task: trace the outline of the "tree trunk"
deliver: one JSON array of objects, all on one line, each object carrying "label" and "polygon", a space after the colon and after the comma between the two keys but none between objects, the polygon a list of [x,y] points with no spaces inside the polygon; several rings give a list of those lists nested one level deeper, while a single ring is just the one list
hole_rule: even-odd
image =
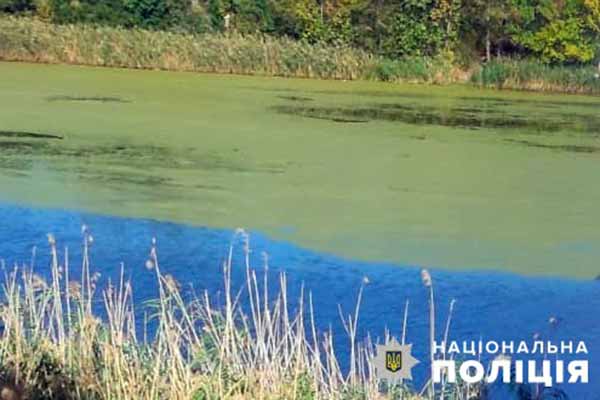
[{"label": "tree trunk", "polygon": [[490,34],[489,25],[486,31],[485,43],[486,49],[486,62],[492,61],[491,60],[491,47]]}]

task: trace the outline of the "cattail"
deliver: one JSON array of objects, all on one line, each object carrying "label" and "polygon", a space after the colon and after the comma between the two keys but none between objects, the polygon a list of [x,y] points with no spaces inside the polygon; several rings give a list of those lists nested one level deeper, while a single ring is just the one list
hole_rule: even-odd
[{"label": "cattail", "polygon": [[263,265],[265,270],[268,270],[269,266],[269,256],[267,252],[263,251],[261,254],[263,261]]},{"label": "cattail", "polygon": [[150,270],[154,269],[155,265],[153,260],[149,259],[147,259],[145,265],[146,269]]},{"label": "cattail", "polygon": [[78,299],[81,297],[81,285],[79,282],[75,281],[70,281],[68,284],[68,294],[71,298]]},{"label": "cattail", "polygon": [[427,269],[423,269],[421,272],[421,275],[422,281],[425,287],[431,287],[432,285],[432,279],[430,274],[428,270]]},{"label": "cattail", "polygon": [[179,282],[170,274],[168,274],[164,276],[165,283],[168,289],[173,292],[179,290],[180,286]]},{"label": "cattail", "polygon": [[41,291],[47,289],[48,286],[46,282],[42,277],[37,274],[33,274],[31,277],[31,284],[34,291]]}]

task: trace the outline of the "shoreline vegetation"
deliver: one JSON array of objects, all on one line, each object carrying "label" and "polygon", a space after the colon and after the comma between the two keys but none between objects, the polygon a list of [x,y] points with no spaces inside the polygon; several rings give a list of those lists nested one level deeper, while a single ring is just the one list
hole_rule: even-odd
[{"label": "shoreline vegetation", "polygon": [[[30,264],[8,270],[4,264],[4,297],[0,314],[2,333],[0,340],[0,396],[4,399],[254,399],[369,399],[400,398],[408,400],[424,399],[406,385],[389,388],[383,396],[372,373],[373,344],[369,339],[359,342],[356,332],[364,281],[359,291],[356,307],[343,322],[349,337],[351,366],[346,374],[335,353],[332,332],[318,332],[314,322],[314,307],[311,295],[303,291],[296,310],[290,310],[285,273],[279,276],[279,293],[271,294],[267,274],[259,277],[249,261],[249,237],[242,229],[237,230],[223,266],[223,298],[216,302],[205,292],[189,300],[177,281],[169,274],[161,272],[156,243],[153,239],[145,269],[156,276],[158,298],[146,303],[142,311],[132,303],[132,282],[125,280],[122,266],[119,281],[97,290],[99,273],[91,270],[90,252],[94,237],[83,227],[83,256],[80,270],[70,270],[68,248],[64,250],[62,260],[54,237],[49,233],[50,274],[45,278],[35,272],[35,248]],[[240,291],[232,286],[232,277],[234,245],[241,242],[244,250],[245,283]],[[102,304],[105,316],[99,317],[98,304]],[[143,317],[143,332],[136,331]],[[242,309],[242,303],[247,305],[247,314]],[[153,334],[148,334],[148,326],[152,326]]]},{"label": "shoreline vegetation", "polygon": [[0,15],[0,60],[57,64],[72,64],[109,67],[284,77],[342,80],[366,80],[434,84],[460,83],[489,88],[587,94],[600,94],[600,71],[595,65],[553,65],[529,59],[499,58],[471,67],[461,67],[454,61],[451,53],[430,57],[407,57],[394,60],[345,45],[314,43],[267,35],[230,33],[208,33],[198,34],[81,24],[52,24],[35,18]]},{"label": "shoreline vegetation", "polygon": [[[194,400],[223,399],[356,399],[449,400],[485,398],[485,386],[480,384],[444,383],[434,385],[427,381],[421,390],[406,382],[391,386],[376,380],[373,373],[374,348],[379,339],[357,337],[363,288],[370,283],[364,278],[357,295],[355,310],[339,310],[347,335],[348,365],[343,365],[336,354],[333,331],[320,332],[315,325],[315,308],[309,288],[303,289],[297,303],[288,300],[286,274],[280,274],[277,282],[269,282],[266,265],[264,276],[251,266],[249,238],[245,231],[237,229],[223,264],[223,289],[217,302],[207,292],[189,295],[171,275],[161,271],[156,240],[153,239],[145,269],[156,277],[158,297],[141,307],[133,304],[133,287],[121,268],[120,279],[100,287],[99,273],[91,268],[90,255],[93,237],[84,225],[81,265],[74,269],[69,262],[68,248],[59,249],[53,235],[48,235],[50,255],[49,271],[43,276],[36,273],[36,253],[34,248],[30,264],[10,268],[2,263],[4,296],[0,310],[0,394],[2,399],[149,399],[190,399]],[[428,315],[431,324],[435,323],[433,280],[427,270],[422,271],[422,284],[430,305]],[[232,271],[239,267],[245,279],[240,289],[232,287]],[[443,338],[448,338],[453,312],[451,304]],[[233,261],[238,245],[244,250],[238,266]],[[402,337],[404,342],[409,306],[406,302]],[[422,340],[435,340],[435,325],[430,325],[431,337]],[[274,283],[277,288],[276,293],[269,289]]]}]

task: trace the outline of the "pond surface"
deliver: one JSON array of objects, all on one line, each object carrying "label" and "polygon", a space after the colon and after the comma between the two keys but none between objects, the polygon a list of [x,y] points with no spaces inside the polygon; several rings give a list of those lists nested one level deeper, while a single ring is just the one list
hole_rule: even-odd
[{"label": "pond surface", "polygon": [[464,269],[483,269],[590,278],[600,275],[600,207],[600,98],[487,91],[464,87],[433,87],[355,82],[334,82],[4,63],[0,63],[0,198],[14,203],[89,211],[101,214],[148,218],[221,228],[247,227],[311,249],[353,259]]},{"label": "pond surface", "polygon": [[[76,259],[81,225],[85,222],[94,232],[93,264],[106,280],[115,276],[122,260],[134,282],[137,303],[157,296],[153,278],[144,267],[151,237],[157,237],[164,270],[196,289],[208,289],[217,295],[221,285],[220,264],[237,226],[251,230],[255,265],[261,265],[260,252],[269,252],[272,273],[287,270],[292,298],[303,283],[314,294],[319,329],[332,325],[339,344],[345,342],[336,304],[350,311],[364,275],[369,278],[360,324],[362,334],[382,335],[385,326],[399,334],[405,300],[410,300],[408,339],[415,343],[417,358],[427,359],[427,298],[419,276],[420,267],[432,267],[438,302],[438,327],[443,325],[451,299],[458,300],[451,335],[452,340],[530,340],[536,333],[550,340],[585,340],[590,350],[592,384],[567,388],[573,399],[589,399],[600,390],[596,377],[600,368],[600,284],[592,279],[600,274],[600,122],[600,98],[489,91],[463,87],[432,87],[354,82],[335,82],[0,63],[0,258],[12,263],[29,261],[32,246],[38,245],[38,270],[46,271],[46,234],[51,231]],[[418,383],[424,379],[428,368],[423,362],[416,373]],[[547,323],[551,316],[561,320],[556,328]]]},{"label": "pond surface", "polygon": [[[41,209],[0,204],[0,213],[10,224],[0,224],[0,251],[10,268],[14,262],[30,262],[32,246],[36,246],[35,269],[42,275],[49,275],[49,251],[46,234],[51,231],[57,239],[58,249],[68,247],[72,274],[81,266],[81,225],[88,226],[95,240],[91,249],[91,270],[102,274],[97,287],[105,287],[111,278],[114,283],[119,277],[121,262],[125,263],[125,275],[132,280],[138,316],[143,315],[143,301],[156,298],[158,294],[154,273],[145,268],[152,238],[156,238],[161,269],[173,275],[180,284],[184,293],[209,291],[214,304],[222,303],[223,276],[221,267],[232,242],[235,246],[233,277],[235,291],[244,286],[245,270],[241,240],[236,241],[232,230],[211,229],[151,220],[100,216],[86,213]],[[590,361],[590,384],[562,385],[573,400],[597,399],[600,383],[597,378],[600,367],[600,325],[597,318],[600,305],[600,282],[522,276],[503,273],[457,272],[433,269],[432,274],[436,296],[438,340],[442,337],[450,302],[456,300],[449,338],[456,341],[471,340],[526,341],[531,345],[535,334],[541,340],[585,341],[590,354],[583,357]],[[405,302],[409,301],[407,343],[413,343],[416,357],[422,361],[414,370],[415,384],[420,387],[428,373],[428,293],[422,284],[418,267],[352,261],[304,249],[251,232],[250,239],[252,265],[262,277],[263,252],[268,253],[271,290],[276,293],[278,273],[284,271],[288,278],[288,294],[293,312],[302,287],[313,296],[316,324],[321,333],[332,327],[342,365],[347,365],[348,338],[344,332],[338,311],[338,303],[347,314],[352,312],[364,277],[368,278],[360,313],[358,337],[365,339],[369,333],[375,340],[382,337],[386,328],[400,338]],[[560,321],[556,326],[549,323],[551,316]],[[500,395],[494,400],[510,400]],[[96,306],[101,313],[103,305],[99,302]]]}]

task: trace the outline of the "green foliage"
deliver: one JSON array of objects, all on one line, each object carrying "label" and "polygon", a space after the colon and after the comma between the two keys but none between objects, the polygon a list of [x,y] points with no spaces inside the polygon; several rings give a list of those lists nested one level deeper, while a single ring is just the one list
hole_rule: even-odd
[{"label": "green foliage", "polygon": [[[352,47],[308,42],[262,35],[241,35],[234,32],[226,34],[204,34],[194,35],[170,32],[82,25],[58,25],[27,18],[0,17],[0,59],[57,63],[72,63],[105,66],[245,74],[328,79],[370,79],[395,82],[451,83],[468,79],[468,75],[457,70],[453,52],[445,51],[434,57],[413,56],[394,59],[374,56],[366,52]],[[600,93],[600,80],[596,66],[552,66],[539,61],[516,60],[507,58],[499,58],[486,63],[472,74],[471,81],[477,85],[504,88],[576,92],[581,93]]]},{"label": "green foliage", "polygon": [[511,27],[512,37],[516,44],[522,46],[546,63],[558,64],[581,63],[592,61],[597,50],[596,44],[600,38],[598,34],[598,27],[599,15],[595,14],[597,4],[596,0],[583,1],[579,0],[551,1],[529,0],[516,3],[515,10],[518,17]]},{"label": "green foliage", "polygon": [[18,14],[30,11],[35,9],[35,4],[34,0],[0,0],[0,12],[10,13],[14,13]]},{"label": "green foliage", "polygon": [[21,15],[35,15],[43,20],[61,24],[80,23],[191,33],[220,32],[246,34],[265,34],[302,40],[312,44],[321,43],[339,46],[357,47],[374,55],[394,59],[409,57],[436,57],[443,53],[453,52],[464,65],[501,56],[525,57],[530,56],[549,64],[580,64],[595,61],[600,55],[600,0],[361,0],[89,0],[0,0],[0,12]]},{"label": "green foliage", "polygon": [[210,21],[211,28],[215,31],[220,31],[224,30],[225,24],[225,12],[223,2],[220,0],[208,0],[208,13]]},{"label": "green foliage", "polygon": [[87,23],[95,23],[113,26],[125,24],[128,20],[125,6],[121,0],[94,1],[90,0],[73,1],[69,0],[50,0],[51,16],[52,21],[58,23],[74,23],[78,22]]},{"label": "green foliage", "polygon": [[316,399],[316,390],[314,389],[314,385],[311,376],[307,373],[303,373],[298,376],[297,381],[296,392],[294,398],[298,400],[312,400]]},{"label": "green foliage", "polygon": [[130,16],[132,25],[148,29],[163,29],[167,27],[169,16],[169,12],[166,0],[125,0],[125,7]]},{"label": "green foliage", "polygon": [[[112,26],[134,27],[157,30],[170,30],[184,32],[205,32],[208,28],[207,18],[203,9],[194,9],[190,3],[177,0],[54,0],[47,0],[50,10],[48,17],[52,22],[60,24],[75,23],[98,24]],[[39,7],[38,14],[43,14]]]},{"label": "green foliage", "polygon": [[411,17],[403,13],[396,13],[390,23],[390,29],[383,42],[383,52],[387,57],[398,58],[409,56],[434,55],[442,46],[443,40],[442,35],[440,30],[436,28],[431,29],[430,22],[426,16],[422,16],[418,18]]},{"label": "green foliage", "polygon": [[588,62],[592,60],[594,56],[594,49],[590,38],[585,35],[583,23],[580,19],[572,17],[566,20],[561,20],[551,21],[536,32],[524,32],[519,38],[520,43],[541,57],[542,60],[549,63],[559,63]]},{"label": "green foliage", "polygon": [[242,33],[272,32],[273,26],[273,21],[271,11],[266,0],[236,0],[232,2],[234,14],[237,16],[234,22],[235,29]]}]

